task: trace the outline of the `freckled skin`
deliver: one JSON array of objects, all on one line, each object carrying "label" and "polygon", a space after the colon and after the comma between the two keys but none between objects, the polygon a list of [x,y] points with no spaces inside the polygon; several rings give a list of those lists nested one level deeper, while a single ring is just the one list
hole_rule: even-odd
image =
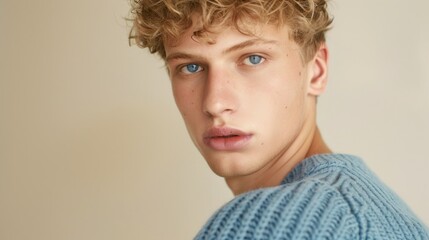
[{"label": "freckled skin", "polygon": [[[313,152],[329,152],[317,131],[315,120],[316,96],[323,92],[326,81],[327,48],[323,45],[316,56],[307,63],[302,62],[299,46],[288,38],[290,29],[286,26],[279,29],[269,25],[262,28],[261,38],[244,35],[232,28],[226,28],[214,34],[215,43],[211,44],[191,39],[195,28],[191,28],[179,40],[177,44],[166,44],[167,63],[175,100],[192,140],[213,171],[224,178],[235,194],[260,187],[277,185],[286,174],[300,161]],[[203,140],[204,132],[213,127],[229,127],[250,134],[251,138],[245,147],[232,151],[219,151],[207,146]]]}]

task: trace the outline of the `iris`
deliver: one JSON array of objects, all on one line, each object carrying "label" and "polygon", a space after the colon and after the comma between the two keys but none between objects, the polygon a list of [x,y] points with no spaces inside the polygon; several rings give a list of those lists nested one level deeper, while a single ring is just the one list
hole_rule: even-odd
[{"label": "iris", "polygon": [[185,66],[185,71],[189,73],[195,73],[199,71],[200,71],[200,66],[196,64],[189,64]]},{"label": "iris", "polygon": [[256,55],[251,55],[249,56],[245,59],[244,64],[249,65],[257,65],[261,63],[265,60],[262,56]]}]

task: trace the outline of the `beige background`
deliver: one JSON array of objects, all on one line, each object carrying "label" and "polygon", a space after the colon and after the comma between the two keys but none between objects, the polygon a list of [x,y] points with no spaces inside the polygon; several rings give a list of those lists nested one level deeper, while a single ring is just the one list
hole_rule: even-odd
[{"label": "beige background", "polygon": [[[0,240],[143,239],[191,239],[212,212],[233,197],[222,180],[212,174],[189,140],[173,101],[162,62],[142,50],[127,45],[128,29],[123,19],[128,13],[127,0],[48,0],[28,1],[0,0]],[[322,131],[333,150],[361,155],[373,170],[407,202],[420,218],[429,224],[428,157],[429,131],[429,30],[428,1],[377,0],[339,1],[332,3],[332,11],[336,17],[334,30],[327,35],[331,51],[330,83],[327,94],[320,99],[319,120]]]}]

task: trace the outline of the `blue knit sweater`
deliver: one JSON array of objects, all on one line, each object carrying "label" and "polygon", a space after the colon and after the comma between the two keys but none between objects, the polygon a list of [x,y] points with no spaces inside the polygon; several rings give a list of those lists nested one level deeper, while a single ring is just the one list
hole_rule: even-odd
[{"label": "blue knit sweater", "polygon": [[197,235],[195,239],[390,239],[429,239],[429,232],[426,226],[416,218],[406,205],[373,174],[359,158],[350,155],[338,154],[324,154],[313,156],[304,160],[288,174],[280,186],[256,190],[237,196],[215,213]]}]

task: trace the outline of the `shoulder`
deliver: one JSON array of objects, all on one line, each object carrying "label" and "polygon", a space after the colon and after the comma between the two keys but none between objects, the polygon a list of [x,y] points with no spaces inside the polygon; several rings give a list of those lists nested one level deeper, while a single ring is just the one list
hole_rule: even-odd
[{"label": "shoulder", "polygon": [[368,238],[383,239],[429,239],[427,228],[409,210],[404,203],[367,168],[363,161],[354,156],[337,154],[315,156],[303,161],[286,177],[280,186],[256,190],[236,197],[216,212],[197,235],[197,239],[342,239],[364,239]]},{"label": "shoulder", "polygon": [[318,239],[356,239],[358,234],[359,226],[347,202],[336,189],[316,179],[307,178],[307,179],[291,183],[287,183],[276,187],[257,190],[238,196],[215,213],[198,235],[196,239],[270,239],[280,237],[287,239],[299,239],[303,238]]},{"label": "shoulder", "polygon": [[293,183],[313,179],[322,182],[335,192],[341,195],[341,199],[347,203],[349,209],[356,219],[359,227],[359,236],[363,238],[369,237],[373,237],[377,239],[427,239],[429,238],[427,229],[421,221],[417,219],[404,202],[371,171],[360,158],[351,155],[341,154],[328,154],[326,155],[318,155],[305,160],[298,166],[285,178],[284,183]]}]

